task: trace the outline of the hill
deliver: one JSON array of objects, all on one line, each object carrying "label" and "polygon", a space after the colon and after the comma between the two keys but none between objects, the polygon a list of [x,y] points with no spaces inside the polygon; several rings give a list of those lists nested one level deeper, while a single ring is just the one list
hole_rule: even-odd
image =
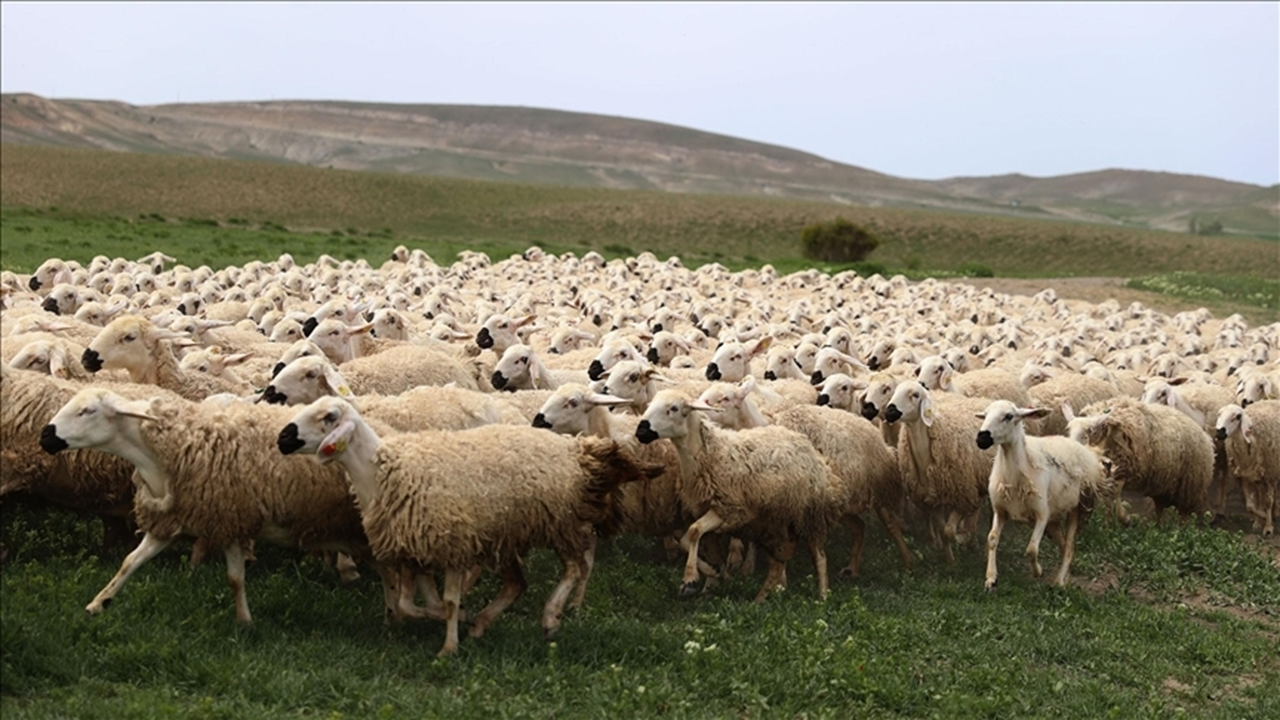
[{"label": "hill", "polygon": [[576,187],[659,190],[666,192],[792,198],[853,205],[921,207],[1029,217],[1055,217],[1098,223],[1185,231],[1192,217],[1220,222],[1227,232],[1280,237],[1280,190],[1210,178],[1128,170],[1109,170],[1048,178],[1017,175],[925,181],[900,178],[787,148],[651,121],[523,107],[387,104],[315,101],[238,102],[136,106],[114,101],[49,99],[27,93],[0,96],[0,142],[284,162],[332,168]]}]

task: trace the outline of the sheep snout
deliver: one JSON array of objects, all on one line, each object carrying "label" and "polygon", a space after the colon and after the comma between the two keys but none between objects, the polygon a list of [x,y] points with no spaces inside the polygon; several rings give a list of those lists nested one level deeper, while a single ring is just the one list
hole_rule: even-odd
[{"label": "sheep snout", "polygon": [[82,366],[91,373],[95,373],[101,370],[103,366],[103,362],[98,352],[91,349],[86,349],[82,355],[81,360]]},{"label": "sheep snout", "polygon": [[553,429],[553,425],[547,421],[544,414],[540,412],[534,418],[532,422],[533,428]]},{"label": "sheep snout", "polygon": [[494,344],[494,340],[488,328],[482,328],[477,334],[476,339],[476,343],[480,348],[485,349],[491,348]]},{"label": "sheep snout", "polygon": [[593,360],[588,369],[588,376],[593,382],[599,380],[604,371],[604,367],[600,360]]},{"label": "sheep snout", "polygon": [[884,415],[886,422],[893,423],[900,419],[904,414],[893,404],[891,404],[885,408]]},{"label": "sheep snout", "polygon": [[46,311],[56,315],[60,315],[60,310],[59,312],[57,301],[54,297],[50,296],[42,303],[41,307]]},{"label": "sheep snout", "polygon": [[816,404],[819,406],[825,406],[829,404],[830,398],[828,394],[822,393],[824,394],[819,394],[816,400]]},{"label": "sheep snout", "polygon": [[865,419],[869,421],[873,420],[879,413],[878,409],[872,402],[862,402],[861,415]]},{"label": "sheep snout", "polygon": [[710,363],[706,369],[705,374],[707,379],[713,381],[720,380],[722,376],[717,364],[715,363]]},{"label": "sheep snout", "polygon": [[978,447],[984,450],[988,449],[994,445],[994,440],[990,432],[991,431],[983,430],[978,433],[976,441]]},{"label": "sheep snout", "polygon": [[648,420],[642,420],[638,425],[636,431],[636,438],[643,444],[649,444],[659,439],[658,433],[653,430]]},{"label": "sheep snout", "polygon": [[68,443],[57,435],[56,425],[50,424],[44,427],[41,433],[39,443],[42,449],[49,454],[55,454],[69,447]]},{"label": "sheep snout", "polygon": [[307,443],[298,436],[298,426],[294,423],[289,423],[279,434],[277,440],[277,446],[281,453],[285,455],[289,455],[302,449]]}]

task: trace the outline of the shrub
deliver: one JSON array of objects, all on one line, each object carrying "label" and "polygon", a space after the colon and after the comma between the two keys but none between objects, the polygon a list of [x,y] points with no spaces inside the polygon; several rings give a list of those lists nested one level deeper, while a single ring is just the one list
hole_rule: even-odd
[{"label": "shrub", "polygon": [[989,266],[974,262],[964,262],[958,269],[959,273],[965,277],[995,277],[994,271]]},{"label": "shrub", "polygon": [[880,245],[881,240],[865,229],[842,217],[837,217],[834,221],[823,223],[814,223],[803,228],[801,235],[802,250],[806,258],[824,262],[844,263],[861,261]]}]

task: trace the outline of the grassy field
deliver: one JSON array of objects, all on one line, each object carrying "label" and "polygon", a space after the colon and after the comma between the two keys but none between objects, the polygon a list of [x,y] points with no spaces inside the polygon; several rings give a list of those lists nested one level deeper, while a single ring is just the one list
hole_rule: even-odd
[{"label": "grassy field", "polygon": [[[870,259],[887,267],[954,275],[966,264],[985,266],[999,276],[1058,277],[1077,275],[1137,276],[1189,270],[1216,275],[1274,278],[1275,265],[1264,261],[1280,258],[1280,244],[1259,238],[1208,237],[1048,220],[1032,220],[910,209],[845,206],[829,203],[508,184],[329,170],[290,165],[6,145],[0,159],[0,205],[7,209],[41,209],[63,217],[116,218],[125,225],[156,215],[171,221],[288,228],[300,232],[342,233],[327,240],[331,254],[390,251],[398,238],[417,238],[451,248],[525,248],[533,243],[555,251],[608,250],[622,256],[649,250],[663,257],[676,253],[693,265],[715,260],[733,268],[773,261],[781,270],[800,264],[799,234],[803,225],[841,215],[870,229],[885,241]],[[16,267],[34,260],[10,246],[7,228],[4,261]]]},{"label": "grassy field", "polygon": [[[139,571],[103,616],[89,617],[81,609],[113,574],[121,555],[98,558],[83,550],[97,545],[97,523],[7,503],[0,518],[0,536],[11,555],[0,576],[0,713],[5,717],[633,717],[1170,717],[1275,718],[1280,711],[1280,578],[1274,543],[1267,552],[1229,528],[1118,526],[1098,516],[1080,537],[1072,587],[1057,590],[1031,578],[1020,552],[1029,532],[1021,525],[1007,532],[1000,547],[1001,583],[994,595],[982,591],[983,559],[975,544],[949,568],[933,550],[912,544],[924,566],[906,574],[878,524],[871,523],[863,578],[837,583],[827,603],[816,602],[811,567],[801,556],[792,562],[790,588],[758,606],[749,602],[762,576],[731,579],[709,596],[677,601],[678,571],[648,539],[625,537],[603,544],[585,608],[569,617],[554,643],[541,640],[538,615],[557,571],[553,556],[535,552],[528,565],[530,589],[481,641],[466,639],[455,658],[434,658],[444,634],[441,625],[384,625],[379,588],[369,576],[347,589],[319,561],[264,547],[247,575],[254,627],[237,627],[220,562],[189,569],[184,551],[170,550]],[[1046,541],[1046,572],[1057,566],[1056,548]],[[483,600],[497,589],[487,577],[475,591]],[[833,542],[832,567],[848,555]]]}]

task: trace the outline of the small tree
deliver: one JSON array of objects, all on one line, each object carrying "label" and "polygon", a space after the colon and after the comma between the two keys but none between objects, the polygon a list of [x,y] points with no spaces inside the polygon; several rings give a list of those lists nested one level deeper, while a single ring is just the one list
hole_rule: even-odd
[{"label": "small tree", "polygon": [[832,221],[815,223],[804,227],[801,235],[802,251],[806,258],[826,262],[845,263],[863,260],[880,245],[881,241],[864,228],[842,217],[838,217]]}]

